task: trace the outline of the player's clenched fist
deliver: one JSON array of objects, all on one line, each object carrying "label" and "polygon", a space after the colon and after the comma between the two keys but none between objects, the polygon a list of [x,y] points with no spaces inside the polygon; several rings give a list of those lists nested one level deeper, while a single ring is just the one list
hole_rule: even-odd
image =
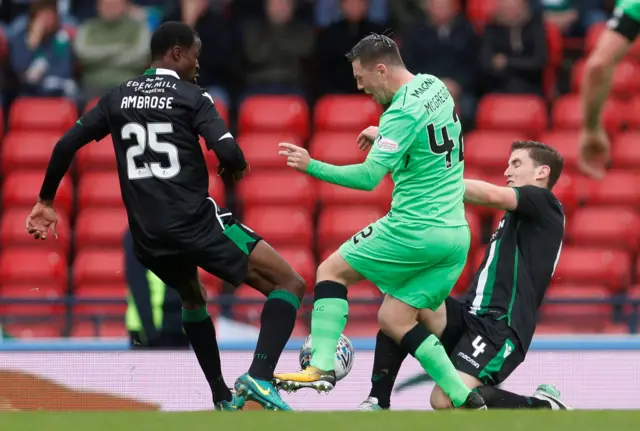
[{"label": "player's clenched fist", "polygon": [[282,150],[278,154],[287,158],[287,165],[297,170],[304,172],[306,171],[310,161],[310,157],[307,150],[298,146],[288,143],[280,143],[278,147]]}]

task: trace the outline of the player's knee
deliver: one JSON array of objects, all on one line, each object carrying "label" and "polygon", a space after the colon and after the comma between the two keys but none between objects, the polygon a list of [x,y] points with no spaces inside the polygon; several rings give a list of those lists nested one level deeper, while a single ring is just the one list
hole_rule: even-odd
[{"label": "player's knee", "polygon": [[453,405],[450,399],[443,391],[438,385],[433,390],[431,394],[430,401],[431,406],[434,410],[438,410],[449,409],[453,408]]},{"label": "player's knee", "polygon": [[296,272],[292,271],[293,273],[285,284],[284,289],[295,295],[300,300],[303,298],[306,291],[306,283],[304,279]]}]

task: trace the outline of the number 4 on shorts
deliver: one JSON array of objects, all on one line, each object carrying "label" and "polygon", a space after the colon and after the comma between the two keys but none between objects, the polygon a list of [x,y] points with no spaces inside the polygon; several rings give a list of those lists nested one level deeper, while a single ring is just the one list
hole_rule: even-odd
[{"label": "number 4 on shorts", "polygon": [[481,354],[485,352],[484,348],[486,347],[486,343],[482,342],[482,338],[481,336],[477,336],[472,342],[472,346],[475,350],[473,354],[471,355],[475,358],[476,358]]}]

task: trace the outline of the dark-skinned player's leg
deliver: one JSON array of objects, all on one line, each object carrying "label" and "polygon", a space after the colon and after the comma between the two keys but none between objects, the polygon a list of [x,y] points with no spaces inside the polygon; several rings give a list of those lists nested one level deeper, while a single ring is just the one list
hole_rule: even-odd
[{"label": "dark-skinned player's leg", "polygon": [[245,282],[268,297],[261,314],[261,328],[252,364],[248,372],[237,379],[235,387],[238,394],[261,404],[265,409],[280,410],[290,410],[289,406],[281,399],[272,383],[274,371],[282,352],[294,329],[298,309],[305,290],[305,282],[279,254],[264,241],[259,241],[249,256],[247,276]]},{"label": "dark-skinned player's leg", "polygon": [[207,296],[206,291],[200,280],[196,266],[187,259],[181,256],[174,256],[157,259],[140,259],[143,264],[162,280],[166,284],[175,288],[180,295],[182,303],[182,319],[185,332],[212,392],[213,400],[216,410],[237,410],[243,408],[244,398],[233,395],[225,382],[222,374],[220,354],[214,325],[207,309]]}]

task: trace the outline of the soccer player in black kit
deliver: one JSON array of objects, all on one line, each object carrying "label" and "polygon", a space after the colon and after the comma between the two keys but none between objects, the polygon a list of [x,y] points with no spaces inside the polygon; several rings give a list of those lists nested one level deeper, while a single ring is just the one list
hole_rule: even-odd
[{"label": "soccer player in black kit", "polygon": [[[421,320],[440,340],[466,385],[480,393],[489,409],[542,408],[558,410],[570,409],[553,385],[540,385],[532,397],[522,396],[497,388],[524,360],[535,331],[538,311],[557,264],[561,252],[565,220],[563,208],[551,191],[558,180],[563,168],[563,157],[554,149],[542,143],[527,141],[513,143],[506,173],[507,187],[501,187],[479,181],[465,179],[465,202],[502,209],[506,211],[486,250],[484,258],[469,289],[460,302],[450,296],[437,311],[425,310],[421,312]],[[388,409],[394,381],[408,352],[380,331],[377,336],[370,396],[359,406],[359,410],[367,411]],[[431,404],[434,409],[452,408],[451,401],[437,385],[431,395]]]},{"label": "soccer player in black kit", "polygon": [[[220,207],[208,194],[209,176],[197,135],[204,137],[208,149],[215,152],[219,160],[218,172],[225,181],[239,181],[244,175],[248,166],[241,149],[227,129],[210,96],[196,85],[201,42],[198,36],[188,25],[169,21],[158,28],[151,38],[152,67],[142,75],[125,82],[108,93],[63,136],[54,148],[37,202],[27,220],[27,231],[36,238],[47,239],[50,228],[55,237],[57,217],[52,205],[59,184],[78,149],[94,140],[98,142],[108,134],[112,135],[122,196],[126,207],[136,255],[142,263],[168,285],[178,288],[182,300],[184,329],[212,391],[214,404],[217,410],[238,410],[248,398],[271,410],[290,410],[271,383],[275,366],[293,330],[300,302],[305,290],[305,281],[260,236],[239,222],[232,213]],[[223,380],[215,329],[206,307],[206,292],[198,277],[198,267],[234,285],[246,283],[268,296],[262,312],[260,332],[251,368],[235,382],[236,395],[232,393]]]}]

